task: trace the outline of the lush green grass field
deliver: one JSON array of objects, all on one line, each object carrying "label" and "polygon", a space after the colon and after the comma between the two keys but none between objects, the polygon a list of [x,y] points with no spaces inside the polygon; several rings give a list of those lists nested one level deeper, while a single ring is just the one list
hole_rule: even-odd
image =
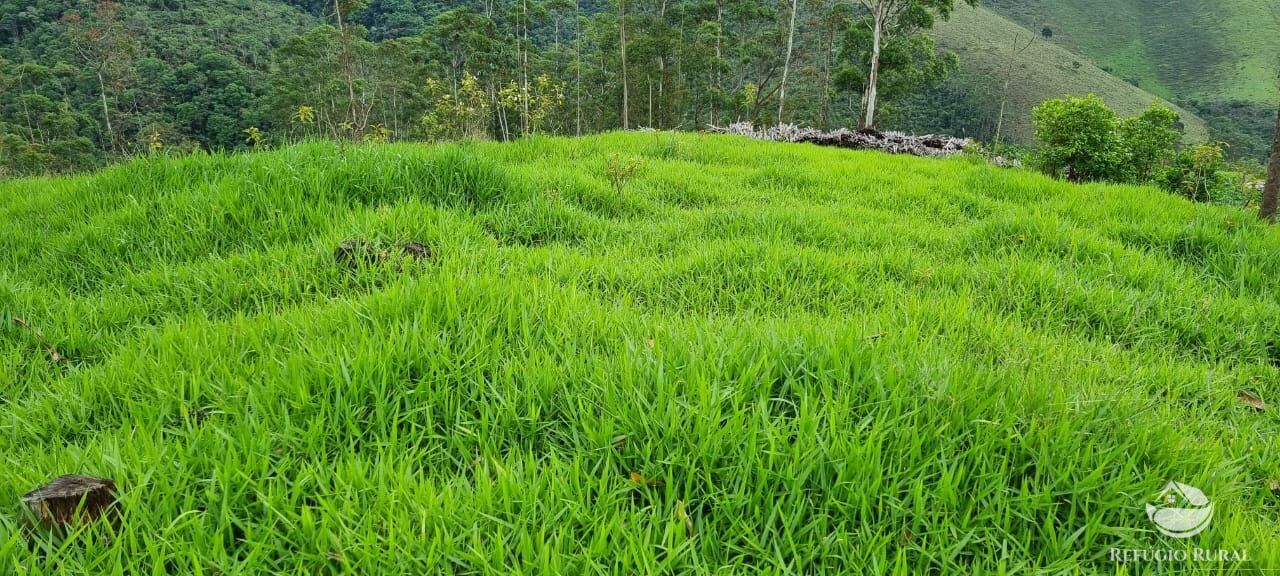
[{"label": "lush green grass field", "polygon": [[[635,133],[442,147],[308,144],[262,154],[136,160],[95,175],[0,184],[0,514],[0,574],[619,574],[708,573],[830,574],[1231,573],[1280,568],[1280,496],[1267,487],[1279,475],[1280,233],[1233,209],[1192,204],[1149,188],[1066,185],[1020,170],[722,137]],[[22,535],[17,497],[56,475],[71,472],[112,477],[122,487],[122,528],[108,540],[86,531],[67,540]],[[1164,538],[1145,517],[1144,505],[1171,479],[1201,487],[1217,507],[1211,528],[1189,541]],[[1112,564],[1108,548],[1187,549],[1247,549],[1248,563]],[[352,270],[334,261],[335,247],[353,237],[388,248],[412,239],[434,249],[432,261],[390,258]],[[643,159],[641,171],[619,193],[607,182],[608,157]],[[58,363],[12,315],[38,329],[66,360]],[[1243,390],[1273,403],[1261,413],[1236,399]]]}]

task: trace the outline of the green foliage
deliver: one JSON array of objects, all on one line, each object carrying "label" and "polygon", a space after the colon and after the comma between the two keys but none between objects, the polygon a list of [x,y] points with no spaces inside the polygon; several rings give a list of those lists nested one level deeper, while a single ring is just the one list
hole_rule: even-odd
[{"label": "green foliage", "polygon": [[972,164],[981,165],[987,164],[992,155],[990,150],[977,141],[970,141],[958,156],[959,159],[968,162]]},{"label": "green foliage", "polygon": [[922,87],[891,102],[888,108],[881,117],[880,122],[897,130],[917,134],[945,134],[987,141],[993,140],[1000,107],[998,87],[973,86],[958,78],[950,77],[943,83],[929,87]]},{"label": "green foliage", "polygon": [[1101,181],[1143,183],[1154,181],[1173,156],[1181,134],[1176,128],[1178,115],[1157,103],[1137,117],[1121,119],[1098,96],[1090,95],[1083,98],[1066,98],[1047,101],[1033,111],[1033,120],[1041,146],[1037,163],[1048,174],[1076,181]]},{"label": "green foliage", "polygon": [[[317,0],[263,0],[247,10],[240,0],[158,0],[123,4],[84,0],[0,0],[0,130],[5,137],[7,174],[87,169],[153,150],[152,134],[160,134],[165,152],[250,148],[242,131],[253,125],[278,144],[316,137],[353,140],[510,139],[533,134],[587,133],[618,128],[623,122],[623,69],[627,70],[627,111],[631,125],[685,131],[734,121],[775,122],[781,94],[780,72],[791,12],[785,3],[736,0],[632,3],[621,21],[614,3],[531,0],[491,4],[390,0],[335,3]],[[997,86],[1005,67],[1015,70],[1003,128],[1018,143],[1031,141],[1029,109],[1048,95],[1059,95],[1078,85],[1095,86],[1124,115],[1137,114],[1152,98],[1131,86],[1102,85],[1109,77],[1091,65],[1070,66],[1081,58],[1040,40],[1012,67],[1004,56],[1010,31],[1033,34],[1005,20],[973,27],[973,20],[995,15],[946,0],[892,0],[879,81],[883,127],[990,138],[1001,107]],[[836,127],[857,123],[871,45],[865,3],[801,2],[797,13],[795,47],[788,74],[786,121],[805,126]],[[1183,112],[1190,140],[1205,138],[1204,123]],[[1214,122],[1220,132],[1254,132],[1257,123]],[[1255,147],[1234,145],[1245,137],[1230,136],[1233,154],[1252,154]],[[306,122],[295,116],[301,106],[313,111]],[[625,24],[627,41],[624,62],[620,34]],[[1055,39],[1075,38],[1065,29]],[[475,80],[462,95],[468,74]]]},{"label": "green foliage", "polygon": [[1231,196],[1238,196],[1237,178],[1233,178],[1226,173],[1225,151],[1220,143],[1212,142],[1192,147],[1178,153],[1173,163],[1164,172],[1160,179],[1160,186],[1170,192],[1182,195],[1194,201],[1209,202],[1229,200],[1236,200]]},{"label": "green foliage", "polygon": [[1223,141],[1228,158],[1239,161],[1256,162],[1265,162],[1269,158],[1275,122],[1276,108],[1275,102],[1221,101],[1217,102],[1193,98],[1187,105],[1196,111],[1206,122],[1214,139]]},{"label": "green foliage", "polygon": [[[1157,573],[1180,568],[1173,563],[1118,567],[1106,558],[1108,549],[1168,549],[1172,541],[1155,532],[1142,507],[1172,477],[1204,489],[1220,512],[1195,546],[1248,551],[1248,562],[1198,562],[1193,570],[1216,574],[1280,570],[1274,538],[1277,418],[1280,234],[1236,209],[1194,203],[1145,187],[1067,185],[1028,171],[679,133],[686,152],[670,159],[647,132],[448,145],[308,143],[257,153],[138,158],[95,174],[0,183],[0,451],[3,455],[0,557],[15,573],[52,574],[874,574],[915,575]],[[112,478],[121,489],[121,521],[108,539],[93,528],[51,538],[22,526],[17,496],[68,470]],[[435,255],[421,261],[395,255],[355,268],[335,261],[335,249],[352,238],[378,250],[421,242]],[[624,195],[615,195],[598,169],[611,152],[645,159]],[[1272,412],[1254,411],[1237,400],[1242,390],[1267,400]],[[55,362],[19,316],[66,358]]]},{"label": "green foliage", "polygon": [[[891,107],[898,100],[939,84],[958,67],[958,59],[954,53],[937,51],[933,37],[921,34],[893,38],[882,47],[879,89],[883,104]],[[861,94],[867,79],[872,43],[872,37],[865,22],[852,22],[844,34],[839,55],[840,66],[836,73],[837,88]]]},{"label": "green foliage", "polygon": [[[1197,140],[1212,139],[1229,142],[1228,157],[1266,160],[1280,84],[1276,84],[1276,59],[1280,52],[1280,5],[1273,0],[1226,0],[1206,3],[1174,0],[984,0],[991,9],[1029,27],[1051,22],[1056,33],[1054,41],[1111,70],[1119,77],[1136,79],[1143,89],[1192,109],[1204,117],[1212,134]],[[1258,108],[1270,119],[1257,123]],[[1052,68],[1040,69],[1051,75],[1058,75]],[[1114,96],[1106,94],[1107,101],[1116,104]]]},{"label": "green foliage", "polygon": [[476,77],[465,72],[455,92],[450,91],[445,85],[433,78],[426,81],[427,110],[418,122],[428,139],[435,140],[464,138],[469,139],[478,139],[486,136],[487,124],[487,114],[490,104]]},{"label": "green foliage", "polygon": [[529,109],[528,130],[529,134],[536,134],[542,129],[547,121],[564,102],[564,84],[553,81],[548,74],[542,74],[536,78],[525,96],[529,101]]},{"label": "green foliage", "polygon": [[[837,86],[844,90],[859,93],[864,101],[859,120],[859,127],[874,127],[881,109],[893,100],[920,87],[932,86],[940,82],[957,66],[955,54],[936,51],[933,38],[923,33],[934,27],[936,20],[947,20],[956,6],[955,0],[867,0],[861,4],[867,12],[860,18],[850,19],[845,29],[838,56]],[[961,0],[961,5],[975,6],[978,0]],[[866,103],[875,103],[874,110]]]},{"label": "green foliage", "polygon": [[92,116],[69,107],[60,97],[63,84],[75,73],[67,67],[50,68],[36,64],[16,64],[0,59],[0,177],[30,175],[51,172],[60,172],[93,167],[100,163],[101,153],[95,146],[91,136],[96,134],[97,123]]},{"label": "green foliage", "polygon": [[267,141],[266,135],[262,130],[255,126],[251,126],[243,131],[245,138],[245,142],[250,145],[253,149],[258,150],[265,146]]},{"label": "green foliage", "polygon": [[[81,171],[133,154],[150,154],[150,133],[161,132],[167,150],[244,148],[241,131],[249,125],[263,125],[257,113],[265,91],[266,71],[272,61],[272,53],[286,38],[315,23],[313,19],[282,1],[256,2],[250,10],[240,0],[202,0],[117,3],[75,0],[34,0],[22,2],[0,2],[0,133],[11,148],[39,149],[46,160],[22,168],[20,173]],[[0,153],[0,164],[16,162],[15,156]]]},{"label": "green foliage", "polygon": [[1047,101],[1034,109],[1033,118],[1037,139],[1041,144],[1039,165],[1045,173],[1074,181],[1123,180],[1125,172],[1125,150],[1118,130],[1119,120],[1114,112],[1098,96],[1090,95],[1083,98],[1066,98]]},{"label": "green foliage", "polygon": [[605,174],[617,194],[621,196],[625,190],[626,186],[640,171],[643,165],[642,159],[635,157],[624,157],[620,153],[614,152],[605,157]]},{"label": "green foliage", "polygon": [[[1157,102],[1176,110],[1186,133],[1186,142],[1200,142],[1211,138],[1205,122],[1192,111],[1177,106],[1104,71],[1087,58],[1064,47],[1063,41],[1069,32],[1054,22],[1055,38],[1051,41],[1037,39],[1025,50],[1009,56],[1033,37],[1038,38],[1040,26],[1051,19],[1044,18],[1033,21],[1034,27],[1024,27],[994,12],[991,0],[986,0],[978,9],[957,9],[948,21],[938,24],[934,32],[940,47],[960,53],[960,68],[947,80],[954,90],[968,92],[967,98],[986,102],[986,106],[976,107],[972,118],[953,120],[953,124],[972,127],[997,114],[990,113],[991,103],[999,110],[1003,81],[1009,81],[1002,138],[1019,145],[1032,145],[1036,142],[1031,111],[1042,102],[1068,94],[1096,94],[1121,116],[1135,116]],[[913,126],[930,121],[930,110],[922,108],[914,113]],[[998,6],[1002,13],[1008,13],[1006,2]],[[955,116],[964,111],[958,109],[948,114]]]},{"label": "green foliage", "polygon": [[1150,182],[1155,178],[1173,156],[1176,146],[1182,135],[1178,127],[1178,115],[1170,109],[1159,104],[1154,104],[1140,115],[1120,120],[1118,125],[1119,137],[1124,147],[1127,158],[1127,180],[1138,183]]}]

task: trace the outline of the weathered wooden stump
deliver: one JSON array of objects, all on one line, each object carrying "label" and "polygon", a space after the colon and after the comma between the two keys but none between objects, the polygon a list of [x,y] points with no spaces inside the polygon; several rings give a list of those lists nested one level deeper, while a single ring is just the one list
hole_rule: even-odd
[{"label": "weathered wooden stump", "polygon": [[407,256],[415,260],[425,260],[433,257],[433,253],[429,246],[416,242],[406,242],[401,248],[403,253]]},{"label": "weathered wooden stump", "polygon": [[424,244],[410,241],[402,244],[396,249],[380,243],[375,243],[359,239],[349,239],[341,242],[334,252],[334,258],[338,263],[348,267],[355,268],[365,265],[373,265],[385,262],[397,260],[402,257],[414,260],[429,260],[435,255],[430,247]]},{"label": "weathered wooden stump", "polygon": [[358,239],[349,239],[341,242],[334,252],[334,258],[340,264],[351,267],[376,263],[379,259],[376,248],[369,242]]},{"label": "weathered wooden stump", "polygon": [[54,479],[47,484],[26,494],[21,498],[41,525],[51,528],[59,528],[75,524],[86,523],[114,513],[117,488],[112,480],[78,475],[64,475]]}]

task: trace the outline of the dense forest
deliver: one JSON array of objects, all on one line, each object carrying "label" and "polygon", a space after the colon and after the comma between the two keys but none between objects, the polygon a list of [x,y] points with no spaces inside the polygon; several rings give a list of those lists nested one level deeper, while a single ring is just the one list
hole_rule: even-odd
[{"label": "dense forest", "polygon": [[[905,3],[916,7],[883,22],[883,42],[875,42],[876,14],[866,3],[831,0],[470,0],[444,3],[437,0],[157,0],[121,4],[106,0],[5,0],[0,3],[0,172],[12,175],[91,168],[124,156],[165,151],[239,149],[315,137],[361,140],[442,139],[468,136],[507,139],[529,133],[581,134],[621,128],[692,129],[738,121],[766,124],[785,122],[822,128],[871,124],[863,118],[873,50],[880,54],[871,109],[877,127],[946,132],[990,140],[1001,116],[997,88],[945,81],[958,64],[956,54],[938,48],[927,31],[950,12],[952,1]],[[1219,122],[1224,132],[1246,130],[1226,114]]]},{"label": "dense forest", "polygon": [[[160,0],[123,4],[108,1],[44,0],[0,3],[0,152],[7,174],[78,170],[128,155],[166,150],[233,149],[312,137],[388,140],[480,136],[501,139],[537,132],[578,134],[621,128],[694,129],[733,121],[788,122],[824,128],[857,123],[873,42],[868,10],[839,1],[679,0],[621,1],[519,0],[447,3],[409,0],[271,2],[259,0]],[[984,109],[982,123],[991,124],[990,113],[973,99],[937,85],[956,64],[955,56],[938,50],[924,32],[945,9],[898,15],[877,70],[881,125],[905,125],[900,110],[914,106],[937,110]]]}]

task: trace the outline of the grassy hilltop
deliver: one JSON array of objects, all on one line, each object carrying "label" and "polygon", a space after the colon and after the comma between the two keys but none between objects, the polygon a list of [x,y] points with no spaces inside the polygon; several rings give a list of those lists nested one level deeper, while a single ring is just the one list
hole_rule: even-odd
[{"label": "grassy hilltop", "polygon": [[[1149,188],[1065,185],[1034,174],[977,165],[709,136],[632,133],[447,146],[306,144],[260,154],[136,160],[94,175],[0,183],[0,455],[0,571],[7,573],[350,574],[862,573],[911,574],[1140,573],[1168,566],[1114,566],[1108,548],[1244,548],[1247,564],[1197,564],[1195,570],[1280,568],[1280,498],[1266,483],[1280,477],[1280,296],[1280,233],[1238,210],[1194,204]],[[18,496],[54,476],[71,472],[113,477],[123,493],[121,529],[112,539],[28,540],[18,526]],[[1156,535],[1143,506],[1170,479],[1201,487],[1217,507],[1211,528],[1189,541]],[[635,157],[643,163],[618,191],[607,175]],[[434,257],[419,261],[398,252],[409,241],[429,245]],[[1240,391],[1272,402],[1265,412],[1240,402]]]}]

